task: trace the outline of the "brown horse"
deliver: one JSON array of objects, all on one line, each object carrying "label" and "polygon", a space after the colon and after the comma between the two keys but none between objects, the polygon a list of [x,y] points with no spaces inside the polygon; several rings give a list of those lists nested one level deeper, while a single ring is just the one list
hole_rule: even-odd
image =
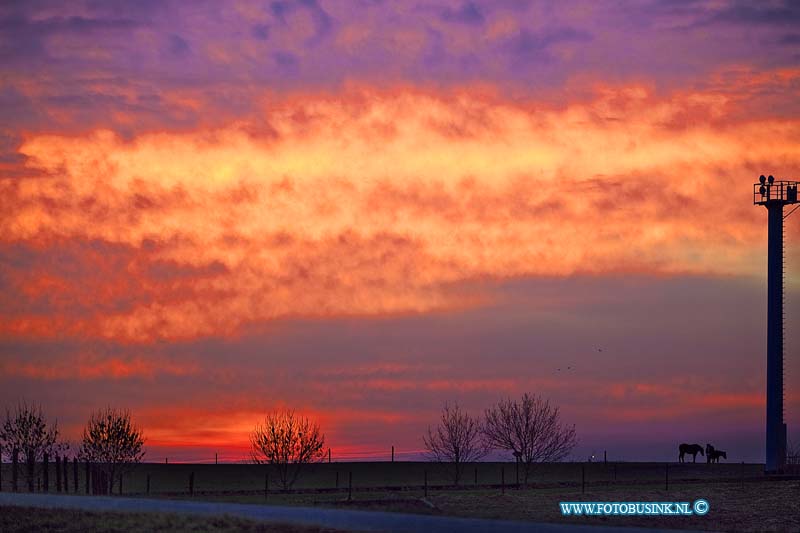
[{"label": "brown horse", "polygon": [[689,444],[683,443],[679,445],[679,462],[684,464],[684,454],[691,454],[693,457],[693,462],[696,462],[696,456],[698,452],[704,456],[703,447],[698,444]]}]

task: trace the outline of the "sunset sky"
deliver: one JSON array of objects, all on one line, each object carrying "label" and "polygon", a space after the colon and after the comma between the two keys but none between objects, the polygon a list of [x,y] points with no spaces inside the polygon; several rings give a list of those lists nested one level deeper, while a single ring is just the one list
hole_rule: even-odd
[{"label": "sunset sky", "polygon": [[[307,0],[206,2],[26,1],[0,3],[0,408],[24,400],[40,403],[73,441],[93,409],[107,405],[129,408],[148,436],[146,460],[240,460],[247,455],[248,432],[271,408],[290,407],[319,419],[335,459],[387,458],[392,444],[403,458],[417,458],[424,432],[447,400],[477,414],[500,398],[532,391],[550,398],[579,435],[574,459],[608,450],[609,459],[673,460],[679,442],[715,443],[733,461],[763,461],[766,345],[766,209],[752,205],[752,185],[761,173],[800,180],[800,4],[793,2],[661,1],[603,2]],[[799,213],[786,220],[786,415],[790,441],[800,443],[800,225]]]}]

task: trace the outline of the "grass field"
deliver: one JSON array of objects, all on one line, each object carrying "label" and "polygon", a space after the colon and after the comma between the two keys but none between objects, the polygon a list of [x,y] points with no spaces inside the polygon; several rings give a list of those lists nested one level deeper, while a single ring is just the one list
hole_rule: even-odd
[{"label": "grass field", "polygon": [[[776,481],[763,479],[744,482],[703,482],[675,485],[667,491],[664,486],[649,484],[590,486],[582,493],[579,487],[558,487],[497,490],[431,490],[425,499],[423,490],[389,491],[378,490],[354,492],[351,501],[347,501],[347,495],[339,493],[316,493],[270,494],[266,503],[277,505],[296,505],[403,512],[482,518],[599,525],[615,525],[723,531],[775,531],[800,532],[800,480]],[[702,498],[710,503],[710,511],[706,516],[624,517],[565,517],[560,514],[559,501],[604,502],[692,502]],[[265,504],[263,494],[203,494],[192,499],[258,504]]]},{"label": "grass field", "polygon": [[206,517],[161,513],[141,513],[95,512],[65,509],[44,509],[7,506],[0,508],[0,531],[7,532],[57,531],[61,533],[81,533],[92,531],[136,533],[163,532],[204,532],[215,533],[238,532],[278,533],[315,533],[341,531],[314,527],[264,523],[227,516],[215,517]]}]

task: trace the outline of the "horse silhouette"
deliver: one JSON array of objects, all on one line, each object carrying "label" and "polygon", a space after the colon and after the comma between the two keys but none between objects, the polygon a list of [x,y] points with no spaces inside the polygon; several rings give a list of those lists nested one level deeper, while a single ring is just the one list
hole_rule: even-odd
[{"label": "horse silhouette", "polygon": [[702,446],[698,444],[689,444],[683,443],[679,445],[679,462],[684,464],[684,454],[691,454],[693,457],[693,462],[696,462],[696,456],[698,452],[702,455],[704,454]]},{"label": "horse silhouette", "polygon": [[712,463],[719,463],[719,461],[720,457],[726,459],[727,459],[727,456],[725,451],[719,450],[713,450],[711,454],[709,456],[709,461]]}]

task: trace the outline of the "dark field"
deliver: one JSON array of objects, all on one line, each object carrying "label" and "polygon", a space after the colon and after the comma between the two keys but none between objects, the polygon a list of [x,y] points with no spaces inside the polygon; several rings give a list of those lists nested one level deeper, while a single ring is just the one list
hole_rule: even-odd
[{"label": "dark field", "polygon": [[315,533],[341,531],[336,530],[294,525],[261,523],[228,516],[214,517],[205,517],[176,514],[152,513],[94,512],[64,509],[46,509],[19,507],[0,507],[0,531],[12,532],[55,531],[63,533],[80,533],[92,531],[138,533],[157,532],[205,532],[216,533],[239,532],[278,533]]},{"label": "dark field", "polygon": [[[137,466],[123,478],[123,494],[145,495],[147,491],[147,478],[150,476],[150,495],[189,493],[190,476],[194,473],[194,493],[263,493],[269,468],[264,465],[240,464],[174,464],[144,463]],[[389,487],[398,489],[423,488],[426,474],[430,489],[452,485],[447,466],[426,462],[362,462],[307,464],[293,489],[300,491],[333,491],[337,488],[346,492],[351,472],[354,491],[369,490]],[[665,463],[600,463],[566,463],[544,464],[536,466],[530,483],[535,487],[560,486],[580,486],[583,470],[587,486],[602,485],[622,485],[642,482],[663,485],[667,474]],[[679,483],[707,481],[739,480],[743,477],[749,480],[764,479],[763,465],[757,464],[668,464],[669,483]],[[500,487],[504,478],[506,486],[516,485],[516,471],[514,463],[481,462],[468,465],[465,469],[461,486],[474,488],[477,469],[477,487]],[[11,490],[11,465],[3,464],[2,490]],[[85,471],[83,463],[78,465],[79,492],[85,491]],[[279,490],[277,477],[270,472],[269,491]],[[55,493],[55,470],[51,463],[50,474],[50,491]],[[68,468],[70,493],[74,491],[72,463]],[[20,473],[19,489],[27,489]],[[115,484],[114,493],[120,488]]]}]

